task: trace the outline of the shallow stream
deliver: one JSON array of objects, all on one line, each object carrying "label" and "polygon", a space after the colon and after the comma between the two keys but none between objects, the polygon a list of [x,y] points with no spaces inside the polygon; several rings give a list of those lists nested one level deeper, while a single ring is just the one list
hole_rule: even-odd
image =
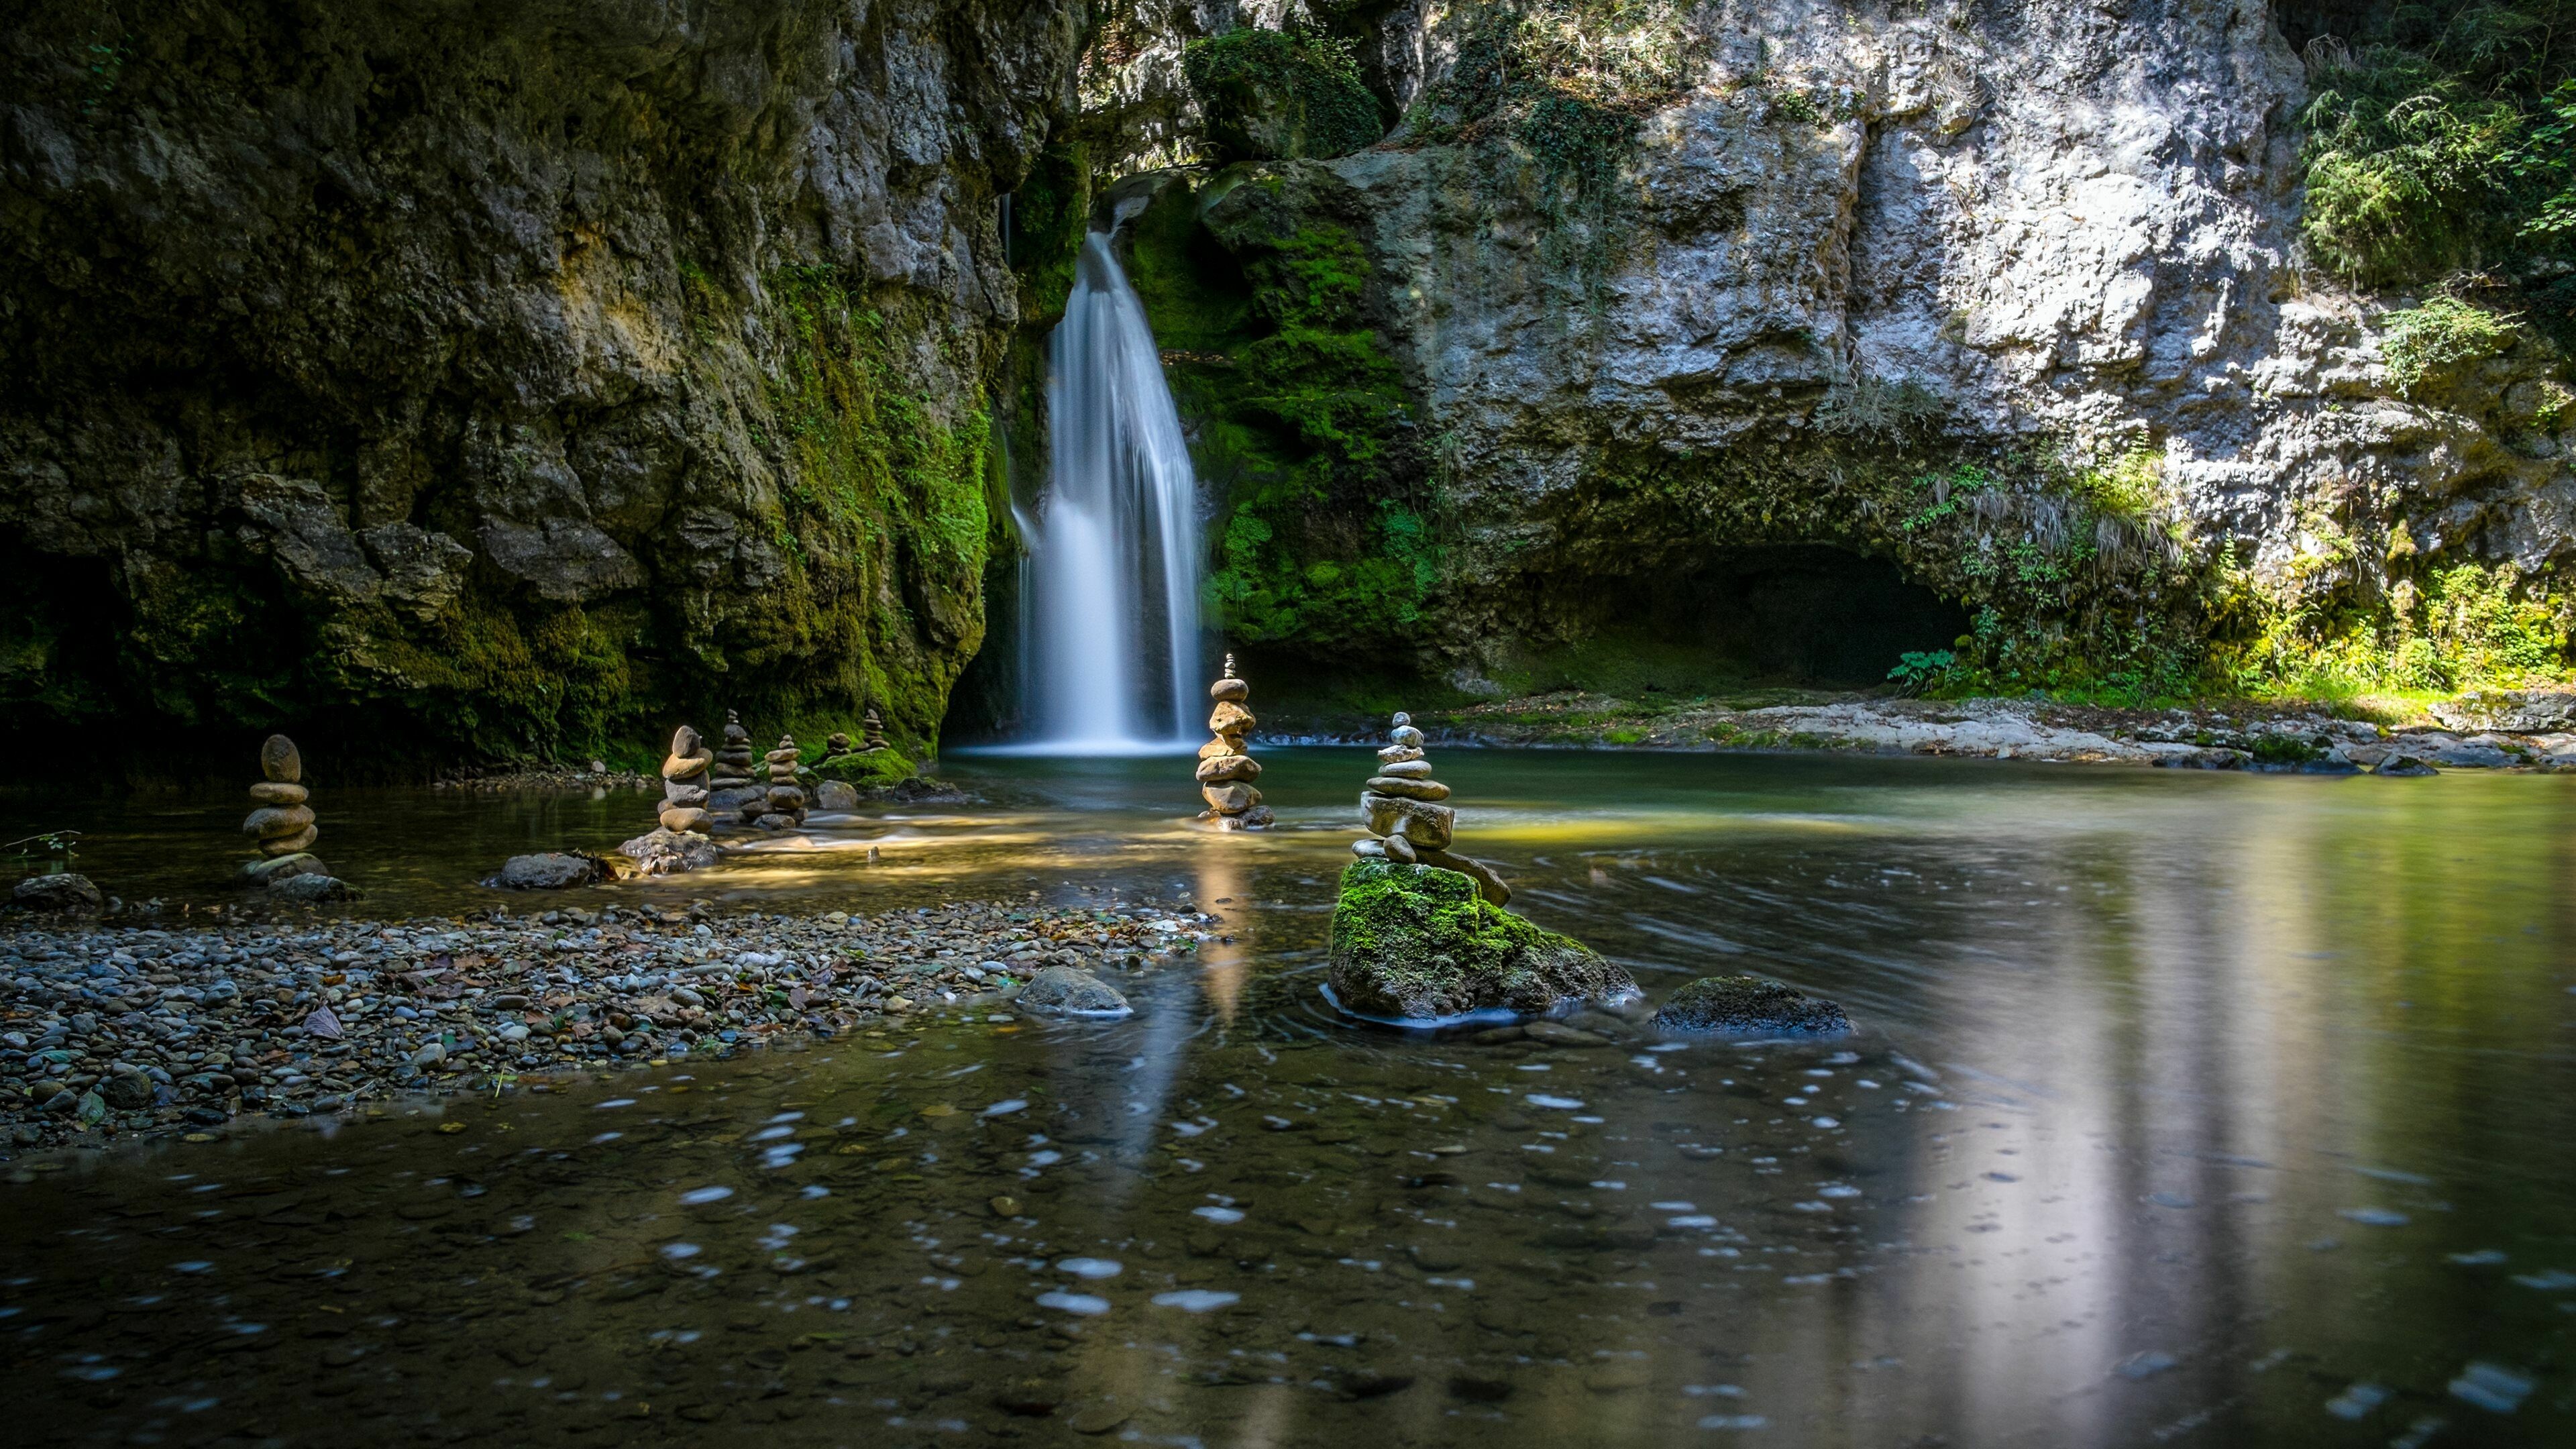
[{"label": "shallow stream", "polygon": [[[1947,761],[1442,751],[1467,851],[1500,862],[1525,913],[1629,964],[1653,1001],[1693,974],[1751,969],[1839,999],[1860,1028],[1849,1040],[1762,1044],[1661,1040],[1639,1018],[1577,1017],[1609,1046],[1405,1036],[1341,1022],[1321,1002],[1322,942],[1364,752],[1266,751],[1279,832],[1219,837],[1188,828],[1185,762],[960,759],[950,771],[981,803],[865,812],[694,877],[569,893],[560,900],[877,911],[960,897],[1196,901],[1232,935],[1199,962],[1120,979],[1138,1011],[1111,1024],[944,1017],[816,1045],[321,1122],[23,1163],[0,1193],[0,1334],[24,1442],[733,1442],[952,1444],[991,1438],[1168,1444],[2567,1445],[2576,1423],[2576,778],[2518,774],[2396,780],[2065,769]],[[517,850],[612,844],[649,820],[649,796],[520,798],[317,788],[323,854],[380,915],[489,909],[476,879]],[[94,824],[81,867],[125,897],[216,902],[238,802],[138,796],[107,808],[10,801],[11,824]]]}]

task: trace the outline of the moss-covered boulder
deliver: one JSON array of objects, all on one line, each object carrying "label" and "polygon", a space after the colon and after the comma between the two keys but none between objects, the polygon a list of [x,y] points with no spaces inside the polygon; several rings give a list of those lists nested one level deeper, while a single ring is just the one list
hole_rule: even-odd
[{"label": "moss-covered boulder", "polygon": [[1325,159],[1344,155],[1375,143],[1386,129],[1376,102],[1360,81],[1349,55],[1322,38],[1267,29],[1249,28],[1191,42],[1184,52],[1184,74],[1204,116],[1206,137],[1232,160]]},{"label": "moss-covered boulder", "polygon": [[820,779],[844,781],[861,788],[888,786],[919,774],[918,765],[898,750],[889,748],[879,751],[834,756],[813,762],[811,769]]},{"label": "moss-covered boulder", "polygon": [[1654,1024],[1672,1030],[1740,1035],[1840,1035],[1852,1028],[1839,1004],[1799,991],[1782,983],[1744,974],[1700,978],[1684,985],[1655,1013]]},{"label": "moss-covered boulder", "polygon": [[1493,1008],[1541,1014],[1569,1000],[1617,1001],[1637,990],[1628,972],[1569,937],[1550,932],[1483,901],[1476,882],[1460,872],[1363,858],[1345,868],[1332,926],[1328,980],[1335,999],[1345,1010],[1371,1018],[1427,1020]]}]

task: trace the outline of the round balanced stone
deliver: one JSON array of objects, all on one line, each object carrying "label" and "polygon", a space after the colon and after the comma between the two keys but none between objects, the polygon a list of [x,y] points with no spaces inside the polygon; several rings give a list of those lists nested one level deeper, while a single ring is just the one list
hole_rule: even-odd
[{"label": "round balanced stone", "polygon": [[1249,687],[1246,681],[1236,678],[1221,678],[1210,686],[1210,697],[1215,701],[1241,703],[1247,701],[1249,696]]},{"label": "round balanced stone", "polygon": [[280,734],[271,736],[264,742],[261,753],[261,765],[264,777],[269,781],[287,783],[300,782],[302,769],[300,752],[291,740]]},{"label": "round balanced stone", "polygon": [[1427,778],[1433,773],[1433,767],[1427,760],[1419,758],[1420,752],[1410,752],[1416,757],[1384,763],[1379,772],[1380,776],[1402,778]]},{"label": "round balanced stone", "polygon": [[1262,772],[1261,763],[1248,755],[1224,755],[1204,759],[1196,769],[1196,779],[1203,784],[1231,781],[1255,781]]},{"label": "round balanced stone", "polygon": [[264,780],[251,786],[249,792],[253,801],[262,805],[285,806],[301,805],[307,800],[309,792],[302,784]]}]

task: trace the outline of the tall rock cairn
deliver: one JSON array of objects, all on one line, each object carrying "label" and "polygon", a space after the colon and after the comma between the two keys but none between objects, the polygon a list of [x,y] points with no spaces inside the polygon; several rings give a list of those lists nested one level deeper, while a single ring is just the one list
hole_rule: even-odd
[{"label": "tall rock cairn", "polygon": [[715,752],[710,772],[710,796],[707,806],[711,824],[747,823],[766,811],[766,789],[753,780],[756,757],[751,747],[749,732],[740,724],[737,712],[728,711],[722,747]]},{"label": "tall rock cairn", "polygon": [[879,713],[873,705],[865,708],[862,724],[862,745],[859,752],[873,754],[889,748]]},{"label": "tall rock cairn", "polygon": [[1457,871],[1475,880],[1484,899],[1499,907],[1510,899],[1509,887],[1490,866],[1451,852],[1456,810],[1445,803],[1451,792],[1447,785],[1432,778],[1433,768],[1422,746],[1424,738],[1405,712],[1394,715],[1390,746],[1380,749],[1378,772],[1367,780],[1360,798],[1361,818],[1370,835],[1353,843],[1354,854]]},{"label": "tall rock cairn", "polygon": [[807,795],[799,780],[800,750],[792,736],[782,736],[778,746],[765,755],[769,781],[764,800],[765,810],[755,820],[760,827],[773,830],[785,829],[802,823],[806,815]]},{"label": "tall rock cairn", "polygon": [[701,735],[692,726],[683,725],[677,728],[661,771],[665,784],[665,798],[659,813],[661,827],[675,834],[706,831],[709,819],[708,805],[711,795],[710,772],[715,759]]},{"label": "tall rock cairn", "polygon": [[1210,686],[1210,695],[1216,702],[1208,724],[1214,738],[1200,749],[1196,777],[1209,808],[1198,817],[1225,830],[1259,829],[1273,823],[1275,818],[1255,784],[1263,769],[1250,755],[1244,738],[1257,721],[1247,707],[1249,685],[1236,675],[1233,655],[1226,656],[1223,676]]},{"label": "tall rock cairn", "polygon": [[307,804],[308,790],[301,782],[301,754],[291,740],[282,735],[271,735],[262,747],[260,761],[264,779],[249,789],[255,807],[242,824],[242,832],[255,838],[263,857],[274,859],[307,852],[319,836],[314,814]]}]

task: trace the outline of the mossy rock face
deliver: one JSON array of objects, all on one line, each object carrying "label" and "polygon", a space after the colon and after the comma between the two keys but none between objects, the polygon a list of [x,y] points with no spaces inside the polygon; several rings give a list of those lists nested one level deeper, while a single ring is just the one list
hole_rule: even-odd
[{"label": "mossy rock face", "polygon": [[1375,143],[1386,129],[1375,100],[1361,83],[1347,58],[1317,40],[1256,27],[1191,42],[1184,51],[1184,74],[1204,114],[1208,139],[1233,160],[1325,159],[1344,155]]},{"label": "mossy rock face", "polygon": [[871,753],[854,753],[812,761],[811,768],[820,779],[844,781],[860,787],[887,785],[919,774],[917,765],[899,751],[889,748]]},{"label": "mossy rock face", "polygon": [[1852,1028],[1839,1004],[1809,995],[1781,983],[1748,975],[1705,977],[1686,984],[1655,1013],[1654,1021],[1658,1026],[1674,1030],[1742,1035],[1840,1035]]},{"label": "mossy rock face", "polygon": [[1570,937],[1552,933],[1481,900],[1475,881],[1453,870],[1362,859],[1345,868],[1332,926],[1328,980],[1339,1005],[1357,1015],[1389,1019],[1428,1020],[1498,1007],[1531,1014],[1545,1013],[1568,1000],[1617,1000],[1637,990],[1628,973]]}]

